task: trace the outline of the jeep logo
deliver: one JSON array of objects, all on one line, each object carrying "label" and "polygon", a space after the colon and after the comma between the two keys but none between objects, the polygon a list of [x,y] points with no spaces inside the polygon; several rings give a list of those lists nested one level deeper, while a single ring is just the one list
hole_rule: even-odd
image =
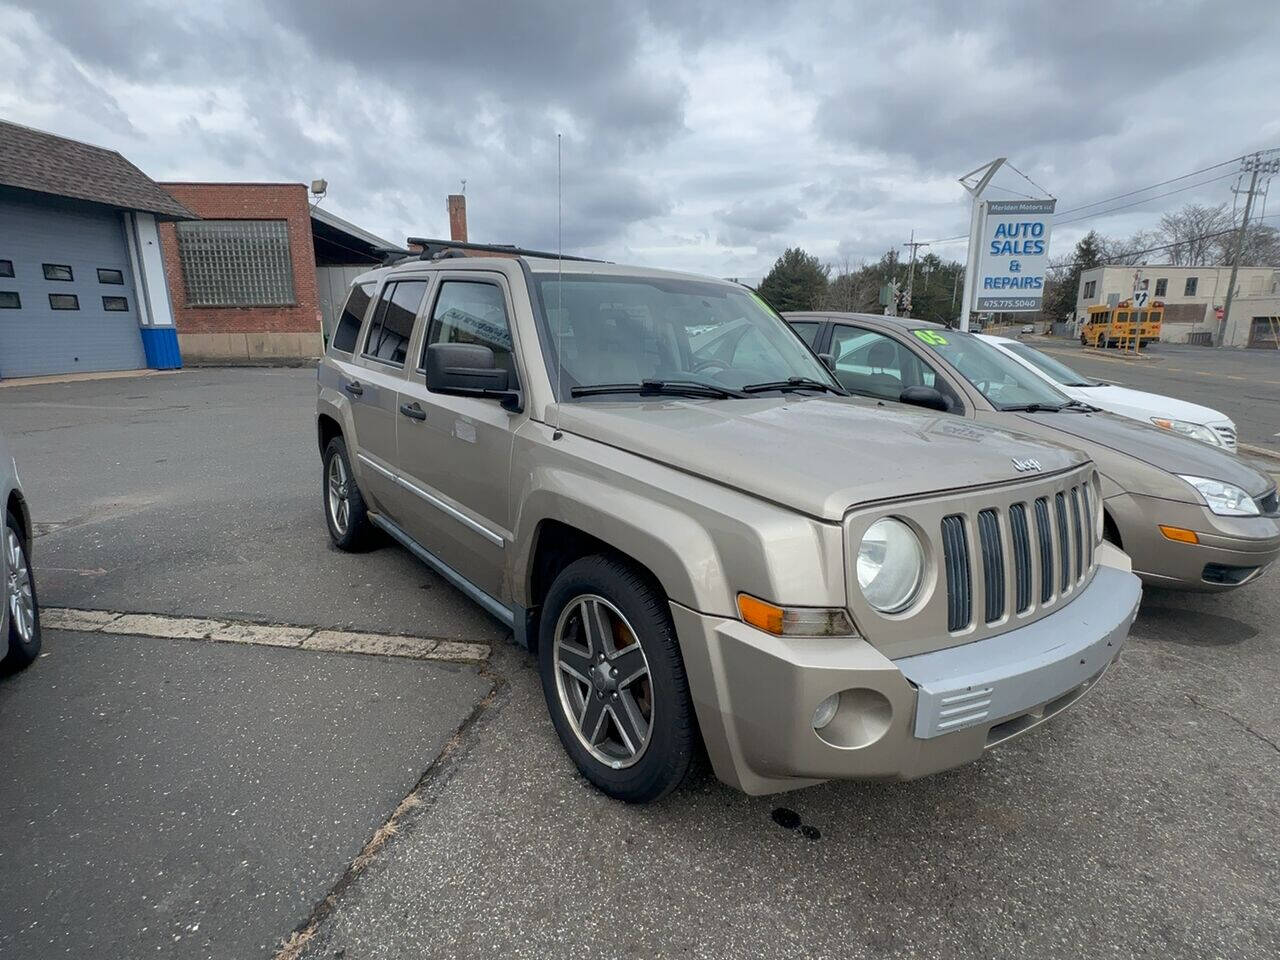
[{"label": "jeep logo", "polygon": [[1012,458],[1012,462],[1015,469],[1020,472],[1040,471],[1042,468],[1038,460],[1030,458]]}]

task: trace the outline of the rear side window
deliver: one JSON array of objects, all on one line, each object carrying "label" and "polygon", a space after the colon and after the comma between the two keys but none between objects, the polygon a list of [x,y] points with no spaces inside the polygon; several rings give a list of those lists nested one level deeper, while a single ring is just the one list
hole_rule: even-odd
[{"label": "rear side window", "polygon": [[792,322],[791,326],[811,348],[814,347],[820,324],[816,322]]},{"label": "rear side window", "polygon": [[427,280],[408,280],[387,284],[377,305],[364,350],[364,356],[398,366],[403,366],[417,313],[426,291]]},{"label": "rear side window", "polygon": [[353,353],[355,349],[361,327],[374,289],[372,284],[355,284],[350,292],[332,339],[332,349],[347,353]]}]

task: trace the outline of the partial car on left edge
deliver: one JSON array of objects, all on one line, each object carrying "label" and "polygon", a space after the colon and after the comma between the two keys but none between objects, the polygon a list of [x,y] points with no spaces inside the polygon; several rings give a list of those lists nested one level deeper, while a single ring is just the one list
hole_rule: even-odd
[{"label": "partial car on left edge", "polygon": [[33,533],[29,509],[19,480],[16,462],[0,435],[0,504],[4,511],[4,524],[0,531],[0,582],[3,586],[3,606],[0,610],[0,639],[4,640],[4,647],[0,647],[0,666],[7,670],[25,667],[35,660],[39,653],[41,644],[41,630],[37,596],[30,558]]}]

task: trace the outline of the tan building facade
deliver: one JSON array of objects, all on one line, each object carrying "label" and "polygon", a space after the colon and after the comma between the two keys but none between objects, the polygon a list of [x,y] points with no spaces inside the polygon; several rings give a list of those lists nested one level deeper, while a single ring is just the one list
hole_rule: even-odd
[{"label": "tan building facade", "polygon": [[[1113,304],[1132,296],[1136,272],[1145,281],[1152,298],[1166,304],[1161,340],[1185,343],[1192,334],[1216,333],[1218,321],[1215,309],[1224,305],[1231,266],[1177,266],[1162,264],[1138,265],[1106,265],[1082,271],[1073,321],[1078,325],[1086,320],[1088,307]],[[1280,296],[1280,273],[1273,267],[1242,267],[1238,270],[1235,297],[1242,299]],[[1248,322],[1229,323],[1224,344],[1231,346],[1247,346],[1250,330]],[[1238,312],[1233,308],[1233,319]]]}]

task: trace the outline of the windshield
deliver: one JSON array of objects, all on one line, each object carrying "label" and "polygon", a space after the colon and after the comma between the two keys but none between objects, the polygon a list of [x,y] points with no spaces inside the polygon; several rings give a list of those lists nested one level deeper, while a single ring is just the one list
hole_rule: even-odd
[{"label": "windshield", "polygon": [[1096,382],[1080,374],[1061,362],[1035,349],[1020,343],[1010,343],[1005,348],[1044,373],[1058,384],[1074,387],[1087,387],[1099,385]]},{"label": "windshield", "polygon": [[[746,288],[691,279],[535,274],[535,282],[548,327],[545,354],[559,397],[568,398],[573,390],[611,384],[638,384],[647,381],[703,384],[735,392],[754,384],[785,382],[797,377],[838,388],[827,369],[775,313]],[[556,354],[563,358],[562,369],[556,374]]]},{"label": "windshield", "polygon": [[952,330],[940,331],[922,329],[912,331],[915,336],[950,364],[998,409],[1005,410],[1022,408],[1034,404],[1046,407],[1059,407],[1069,402],[1069,398],[1054,387],[999,350],[968,333]]}]

